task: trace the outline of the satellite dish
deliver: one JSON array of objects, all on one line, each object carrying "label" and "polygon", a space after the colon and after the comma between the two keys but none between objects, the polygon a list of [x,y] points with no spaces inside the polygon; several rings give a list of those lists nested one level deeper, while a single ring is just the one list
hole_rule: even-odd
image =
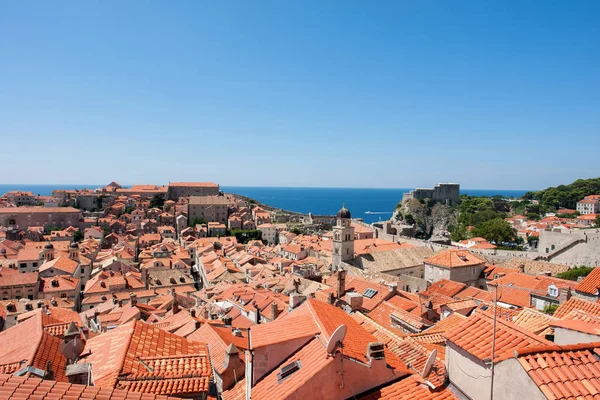
[{"label": "satellite dish", "polygon": [[342,342],[346,334],[347,328],[345,324],[342,324],[334,331],[329,340],[326,347],[326,350],[328,354],[332,354],[338,344]]},{"label": "satellite dish", "polygon": [[430,372],[434,362],[437,355],[437,350],[433,349],[426,362],[422,375],[423,378],[427,376]]},{"label": "satellite dish", "polygon": [[67,359],[72,361],[76,360],[83,351],[85,347],[85,341],[79,338],[76,338],[67,343],[62,342],[59,347],[61,352]]}]

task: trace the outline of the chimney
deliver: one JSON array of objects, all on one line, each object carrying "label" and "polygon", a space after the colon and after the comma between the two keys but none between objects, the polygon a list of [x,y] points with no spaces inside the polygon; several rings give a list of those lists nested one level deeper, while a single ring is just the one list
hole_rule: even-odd
[{"label": "chimney", "polygon": [[204,308],[202,311],[202,317],[205,319],[209,319],[209,312],[207,308]]},{"label": "chimney", "polygon": [[331,292],[329,293],[328,294],[328,303],[332,305],[335,303],[335,297],[333,293]]},{"label": "chimney", "polygon": [[354,292],[350,292],[346,293],[346,301],[350,306],[352,310],[352,311],[356,311],[362,308],[363,302],[363,297],[360,293]]},{"label": "chimney", "polygon": [[519,267],[519,271],[522,273],[524,273],[525,269],[525,265],[523,264],[522,263]]},{"label": "chimney", "polygon": [[134,305],[135,307],[137,303],[137,295],[135,293],[131,292],[130,293],[129,295],[130,299],[130,304],[133,308]]},{"label": "chimney", "polygon": [[379,342],[371,342],[368,344],[367,351],[367,358],[371,363],[375,360],[385,360],[384,346],[383,343]]},{"label": "chimney", "polygon": [[297,293],[291,293],[289,297],[289,306],[290,310],[295,308],[303,302],[306,298],[306,297],[301,295]]},{"label": "chimney", "polygon": [[255,304],[254,306],[255,312],[255,322],[256,324],[260,324],[260,311],[259,307]]},{"label": "chimney", "polygon": [[337,278],[338,282],[337,287],[337,299],[341,299],[345,292],[345,283],[346,271],[344,270],[339,270],[337,274]]},{"label": "chimney", "polygon": [[196,316],[196,309],[190,309],[190,313],[191,317],[195,318]]},{"label": "chimney", "polygon": [[200,321],[195,321],[195,327],[196,331],[198,328],[199,330],[202,324]]},{"label": "chimney", "polygon": [[571,298],[571,291],[569,287],[564,288],[560,289],[559,290],[559,304],[561,304],[567,301]]},{"label": "chimney", "polygon": [[227,315],[226,315],[222,317],[222,320],[226,327],[230,327],[232,324],[232,317]]},{"label": "chimney", "polygon": [[180,311],[180,307],[177,299],[174,295],[172,305],[172,314],[176,314]]},{"label": "chimney", "polygon": [[278,310],[277,304],[274,302],[272,303],[271,304],[271,321],[274,321],[277,317],[279,313]]}]

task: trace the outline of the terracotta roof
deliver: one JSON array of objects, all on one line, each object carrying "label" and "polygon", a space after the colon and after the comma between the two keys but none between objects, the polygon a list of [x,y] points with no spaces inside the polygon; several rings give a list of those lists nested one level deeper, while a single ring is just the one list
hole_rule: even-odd
[{"label": "terracotta roof", "polygon": [[301,361],[302,366],[297,372],[286,378],[285,384],[278,384],[278,377],[279,367],[267,375],[252,388],[252,399],[283,399],[287,398],[325,367],[326,365],[334,363],[335,357],[328,357],[324,346],[317,338],[313,338],[308,343],[282,363],[280,365],[286,365],[296,361]]},{"label": "terracotta roof", "polygon": [[[66,380],[65,372],[66,364],[66,360],[60,351],[60,346],[62,340],[43,330],[42,313],[38,313],[33,317],[7,330],[0,333],[0,343],[5,343],[0,348],[0,373],[14,373],[28,366],[32,366],[42,370],[46,370],[48,362],[51,362],[51,368],[56,379],[62,381]],[[11,343],[10,347],[5,344]]]},{"label": "terracotta roof", "polygon": [[524,352],[518,356],[518,361],[531,379],[548,399],[600,399],[600,361],[598,360],[600,343],[591,343],[566,346],[551,346]]},{"label": "terracotta roof", "polygon": [[557,327],[589,334],[591,335],[600,336],[600,326],[597,321],[591,322],[579,320],[560,320],[552,322],[551,326]]},{"label": "terracotta roof", "polygon": [[275,320],[267,324],[260,324],[252,327],[251,342],[252,349],[301,338],[308,338],[320,332],[320,329],[308,307],[302,306],[283,317]]},{"label": "terracotta roof", "polygon": [[[409,312],[394,305],[388,301],[384,301],[370,312],[369,311],[368,317],[380,325],[391,331],[397,335],[401,336],[405,336],[406,334],[403,330],[396,326],[392,325],[391,313],[398,311],[402,311]],[[415,308],[416,307],[412,307],[411,310]]]},{"label": "terracotta roof", "polygon": [[39,291],[42,293],[47,293],[69,291],[74,291],[78,289],[80,279],[65,275],[56,275],[56,276],[45,278],[40,278],[40,286]]},{"label": "terracotta roof", "polygon": [[51,269],[55,269],[66,272],[73,275],[76,271],[80,263],[65,256],[60,256],[52,260],[44,263],[39,267],[39,273]]},{"label": "terracotta roof", "polygon": [[554,313],[554,317],[561,319],[565,317],[567,314],[573,310],[580,310],[585,312],[594,316],[600,316],[600,303],[595,303],[578,298],[572,296],[568,301],[560,305]]},{"label": "terracotta roof", "polygon": [[21,206],[19,207],[12,207],[0,208],[0,214],[17,214],[40,213],[50,213],[54,214],[63,213],[81,213],[81,210],[76,209],[72,207],[50,207],[28,206]]},{"label": "terracotta roof", "polygon": [[478,300],[491,301],[493,300],[493,293],[474,287],[470,286],[461,291],[453,296],[454,297],[460,299],[473,298]]},{"label": "terracotta roof", "polygon": [[443,251],[442,252],[424,260],[425,263],[447,268],[474,266],[482,264],[486,261],[476,256],[467,250],[462,250],[452,249]]},{"label": "terracotta roof", "polygon": [[467,287],[464,283],[450,281],[452,280],[443,279],[433,283],[429,288],[422,292],[419,293],[429,295],[435,294],[434,293],[452,297]]},{"label": "terracotta roof", "polygon": [[[190,394],[207,391],[212,374],[206,344],[191,341],[142,322],[135,320],[87,340],[85,351],[92,351],[83,361],[92,363],[92,378],[96,386],[124,388],[134,391],[159,394]],[[144,365],[151,366],[151,371]]]},{"label": "terracotta roof", "polygon": [[[475,313],[465,321],[454,329],[447,333],[448,340],[480,360],[489,360],[491,356],[493,329],[493,318],[485,313]],[[545,345],[551,345],[552,343],[516,325],[497,317],[496,330],[496,343],[495,354],[497,358],[502,356],[503,353],[511,351],[517,348]]]},{"label": "terracotta roof", "polygon": [[18,377],[2,374],[0,377],[0,399],[31,399],[66,400],[107,399],[138,400],[161,400],[178,399],[174,397],[158,396],[151,394],[131,393],[126,391],[102,388],[45,380],[33,377]]},{"label": "terracotta roof", "polygon": [[218,184],[211,182],[169,182],[168,186],[173,187],[206,187],[219,188]]},{"label": "terracotta roof", "polygon": [[592,272],[585,277],[575,288],[576,291],[593,295],[597,295],[598,291],[598,288],[600,288],[600,268],[597,267],[592,270]]},{"label": "terracotta roof", "polygon": [[38,272],[30,272],[28,273],[21,273],[17,274],[11,273],[0,273],[0,287],[7,287],[21,285],[33,285],[37,284],[38,280]]},{"label": "terracotta roof", "polygon": [[551,316],[533,309],[525,308],[518,313],[512,320],[513,323],[526,329],[531,332],[541,336],[552,333],[552,329],[550,328],[550,324],[558,319]]},{"label": "terracotta roof", "polygon": [[445,387],[440,388],[439,390],[433,391],[425,384],[425,380],[418,374],[415,374],[401,380],[358,398],[360,400],[453,400],[458,399],[450,390]]}]

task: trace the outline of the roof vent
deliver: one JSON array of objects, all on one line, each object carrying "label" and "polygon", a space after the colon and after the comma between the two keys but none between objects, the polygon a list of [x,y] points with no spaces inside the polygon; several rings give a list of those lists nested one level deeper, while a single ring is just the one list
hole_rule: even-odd
[{"label": "roof vent", "polygon": [[377,360],[384,359],[385,357],[384,347],[383,343],[379,342],[371,342],[368,344],[367,353],[367,357],[371,360]]},{"label": "roof vent", "polygon": [[301,367],[301,363],[299,360],[288,364],[282,367],[277,375],[278,383],[279,384],[287,378],[299,370],[302,366]]}]

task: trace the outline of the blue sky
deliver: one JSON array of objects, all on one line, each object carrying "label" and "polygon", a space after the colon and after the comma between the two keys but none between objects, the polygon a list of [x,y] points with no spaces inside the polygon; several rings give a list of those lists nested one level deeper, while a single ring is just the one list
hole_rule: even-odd
[{"label": "blue sky", "polygon": [[4,183],[158,183],[181,180],[212,180],[224,185],[271,186],[425,187],[441,181],[456,181],[466,188],[535,189],[599,175],[600,97],[600,2],[596,1],[305,1],[124,1],[0,2],[0,130]]}]

